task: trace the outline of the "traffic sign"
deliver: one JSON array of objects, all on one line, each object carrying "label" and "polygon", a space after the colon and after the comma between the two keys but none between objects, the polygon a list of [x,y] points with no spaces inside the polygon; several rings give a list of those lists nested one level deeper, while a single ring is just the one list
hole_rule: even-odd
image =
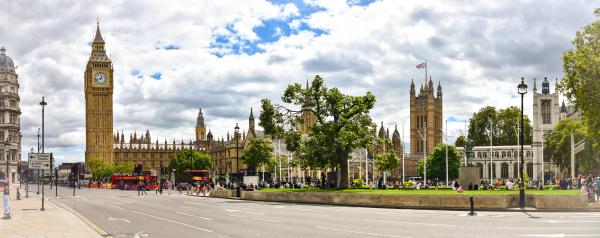
[{"label": "traffic sign", "polygon": [[51,154],[49,153],[29,153],[28,160],[28,165],[30,169],[50,169],[51,165]]}]

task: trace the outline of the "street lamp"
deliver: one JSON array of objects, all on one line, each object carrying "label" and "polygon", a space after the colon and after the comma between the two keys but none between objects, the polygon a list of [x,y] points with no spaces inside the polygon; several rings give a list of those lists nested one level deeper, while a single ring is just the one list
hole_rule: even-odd
[{"label": "street lamp", "polygon": [[523,177],[524,179],[523,172],[524,159],[523,148],[523,137],[524,139],[523,132],[524,117],[523,112],[523,102],[524,96],[527,92],[527,86],[524,82],[524,77],[522,77],[521,82],[518,86],[518,92],[521,96],[521,105],[520,136],[520,163],[519,168],[520,172],[519,187],[519,205],[521,209],[525,209],[525,193],[524,184]]},{"label": "street lamp", "polygon": [[[42,144],[41,146],[42,152],[43,154],[45,149],[44,138],[44,118],[45,106],[48,104],[45,102],[45,98],[43,95],[42,100],[42,101],[38,104],[42,106]],[[44,186],[43,182],[44,176],[44,169],[42,169],[42,180],[41,184],[42,188],[42,208],[39,210],[44,211],[45,211],[44,204]],[[52,173],[51,170],[50,173]]]},{"label": "street lamp", "polygon": [[237,174],[239,175],[240,170],[239,163],[239,146],[238,148],[239,140],[239,135],[238,137],[239,129],[238,123],[236,123],[236,125],[234,129],[234,135],[236,139],[236,164]]},{"label": "street lamp", "polygon": [[4,219],[11,219],[10,210],[10,183],[8,175],[9,167],[9,150],[10,143],[8,139],[8,137],[4,144],[7,152],[6,155],[6,168],[5,181],[7,182],[4,187],[5,187],[4,192],[4,206],[5,212],[3,218]]}]

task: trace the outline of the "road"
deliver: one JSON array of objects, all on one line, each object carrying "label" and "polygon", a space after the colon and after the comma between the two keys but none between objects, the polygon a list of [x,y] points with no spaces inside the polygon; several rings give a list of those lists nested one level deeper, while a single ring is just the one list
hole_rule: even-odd
[{"label": "road", "polygon": [[59,188],[59,198],[54,200],[54,191],[47,190],[46,194],[52,203],[61,203],[75,210],[106,232],[116,237],[312,237],[484,237],[600,237],[600,212],[553,213],[547,212],[479,212],[477,216],[467,216],[467,211],[422,210],[374,208],[264,202],[186,196],[182,195],[157,195],[151,192],[146,196],[137,196],[136,192],[128,191],[84,188],[76,191],[78,196],[72,197],[72,190],[65,188]]}]

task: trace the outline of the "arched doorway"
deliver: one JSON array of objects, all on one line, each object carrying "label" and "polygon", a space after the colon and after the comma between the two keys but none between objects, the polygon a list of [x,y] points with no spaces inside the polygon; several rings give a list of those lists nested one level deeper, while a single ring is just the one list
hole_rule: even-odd
[{"label": "arched doorway", "polygon": [[508,178],[509,176],[509,167],[508,163],[504,162],[501,165],[501,178]]},{"label": "arched doorway", "polygon": [[483,169],[484,167],[482,163],[477,163],[476,165],[479,169],[479,175],[480,179],[484,177],[484,171]]}]

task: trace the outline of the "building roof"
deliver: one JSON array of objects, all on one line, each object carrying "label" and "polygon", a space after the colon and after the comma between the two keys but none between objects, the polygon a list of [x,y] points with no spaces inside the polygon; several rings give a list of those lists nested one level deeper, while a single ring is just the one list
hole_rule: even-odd
[{"label": "building roof", "polygon": [[3,71],[7,71],[14,72],[15,68],[13,60],[8,56],[6,54],[6,49],[3,47],[1,47],[0,50],[0,72]]}]

